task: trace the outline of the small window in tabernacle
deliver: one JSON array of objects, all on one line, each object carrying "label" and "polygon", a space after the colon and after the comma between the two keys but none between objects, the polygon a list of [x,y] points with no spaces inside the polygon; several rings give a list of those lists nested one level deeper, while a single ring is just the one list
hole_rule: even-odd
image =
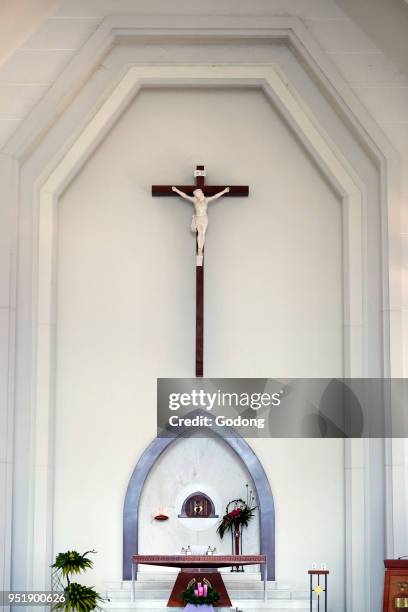
[{"label": "small window in tabernacle", "polygon": [[181,513],[177,516],[181,518],[216,518],[219,516],[215,514],[215,509],[213,501],[205,494],[200,492],[196,492],[186,498],[182,505]]}]

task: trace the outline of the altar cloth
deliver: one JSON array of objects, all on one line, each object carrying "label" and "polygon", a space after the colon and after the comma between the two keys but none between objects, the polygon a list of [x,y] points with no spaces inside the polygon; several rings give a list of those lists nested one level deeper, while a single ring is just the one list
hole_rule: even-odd
[{"label": "altar cloth", "polygon": [[184,612],[214,612],[214,609],[212,605],[205,604],[201,604],[201,605],[197,604],[187,603],[184,609]]}]

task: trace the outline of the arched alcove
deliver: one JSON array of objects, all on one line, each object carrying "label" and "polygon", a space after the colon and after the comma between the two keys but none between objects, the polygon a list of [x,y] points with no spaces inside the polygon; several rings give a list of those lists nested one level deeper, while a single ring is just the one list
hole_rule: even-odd
[{"label": "arched alcove", "polygon": [[208,495],[200,491],[196,491],[189,495],[183,502],[179,518],[214,518],[218,516],[215,512],[215,508],[214,503]]},{"label": "arched alcove", "polygon": [[[254,492],[259,506],[259,523],[260,553],[267,555],[267,565],[268,579],[275,580],[275,512],[272,491],[264,468],[256,455],[245,439],[238,437],[226,428],[213,427],[212,432],[230,448],[244,465],[252,480],[255,490]],[[129,482],[125,498],[123,514],[123,580],[129,580],[131,576],[131,557],[139,552],[139,534],[140,500],[146,480],[155,464],[166,450],[180,438],[177,437],[158,437],[153,440],[141,456],[133,472]],[[195,415],[198,411],[194,411],[191,416]]]}]

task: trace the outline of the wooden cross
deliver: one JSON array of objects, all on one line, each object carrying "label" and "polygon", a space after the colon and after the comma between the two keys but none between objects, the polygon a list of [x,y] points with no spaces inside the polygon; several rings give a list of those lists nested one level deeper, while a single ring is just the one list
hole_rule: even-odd
[{"label": "wooden cross", "polygon": [[[196,258],[196,364],[195,369],[196,373],[196,377],[203,377],[204,329],[204,265],[203,256]],[[196,189],[201,189],[205,197],[211,197],[223,191],[228,186],[211,186],[205,184],[206,171],[203,165],[197,165],[194,174],[196,185],[176,185],[177,190],[191,197]],[[152,196],[176,196],[172,185],[152,185]],[[226,197],[232,197],[236,196],[247,197],[249,194],[249,186],[229,186],[229,192],[222,194]],[[197,255],[198,249],[195,250]]]}]

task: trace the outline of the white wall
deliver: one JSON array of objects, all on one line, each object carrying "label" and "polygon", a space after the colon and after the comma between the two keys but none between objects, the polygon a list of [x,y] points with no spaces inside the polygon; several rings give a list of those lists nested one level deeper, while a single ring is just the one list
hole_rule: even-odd
[{"label": "white wall", "polygon": [[[299,15],[318,43],[367,107],[367,114],[375,119],[387,133],[402,157],[403,167],[403,220],[402,229],[404,242],[408,244],[408,195],[407,180],[408,176],[406,80],[360,30],[342,12],[334,2],[326,0],[284,1],[223,2],[218,0],[205,6],[205,10],[214,14],[250,13],[289,14]],[[50,87],[69,60],[78,50],[106,14],[130,14],[134,12],[166,12],[167,2],[134,3],[127,0],[80,0],[67,0],[55,19],[48,20],[41,32],[16,54],[0,69],[0,143],[4,145],[33,107]],[[11,407],[13,388],[13,310],[15,306],[13,299],[14,288],[11,279],[16,246],[11,237],[15,235],[11,202],[6,196],[1,203],[1,218],[5,221],[1,225],[2,264],[0,270],[1,321],[0,330],[3,340],[1,358],[5,365],[1,372],[3,389],[7,391]],[[142,448],[154,434],[154,416],[145,413],[147,421],[142,428],[133,429],[135,446]],[[5,459],[1,455],[0,490],[9,492],[11,488],[11,455]],[[204,9],[201,2],[187,2],[175,0],[172,6],[175,13],[189,12],[197,14]],[[111,433],[109,421],[102,415],[100,424],[96,421],[98,414],[87,415],[84,411],[84,415],[96,430],[114,438],[116,432]],[[402,329],[399,313],[391,313],[393,328],[405,333],[405,347],[408,346],[407,299],[404,312],[405,325]],[[21,550],[25,550],[25,531],[14,515],[15,540],[22,540]],[[96,455],[109,475],[110,464],[108,452],[102,448]],[[7,551],[10,545],[10,531],[8,526],[4,531]],[[18,556],[14,550],[18,573],[24,575],[23,563],[18,563]],[[6,552],[4,581],[8,584],[8,565]],[[15,511],[25,515],[27,506],[23,504]],[[25,225],[21,235],[21,240],[25,242],[28,231]],[[21,414],[16,414],[16,431],[20,427]],[[4,514],[6,526],[11,524],[6,510]],[[86,454],[87,439],[82,445],[81,453]],[[28,430],[20,433],[25,440],[29,434]],[[120,484],[120,488],[126,485],[128,474]],[[129,465],[136,460],[137,451],[129,461]],[[15,500],[24,486],[14,492]],[[74,505],[73,520],[77,516],[78,510]],[[24,396],[25,388],[16,392]],[[0,573],[2,578],[2,556],[0,562]],[[116,539],[108,535],[111,544]],[[107,447],[113,449],[113,440]]]},{"label": "white wall", "polygon": [[[194,340],[194,238],[189,231],[191,212],[189,205],[181,200],[152,198],[149,193],[152,182],[189,182],[194,164],[210,160],[208,182],[249,183],[251,198],[222,200],[211,206],[206,259],[206,374],[222,376],[266,376],[285,372],[295,376],[342,376],[342,313],[340,204],[310,159],[261,93],[253,90],[200,90],[154,90],[141,93],[61,199],[59,212],[56,478],[54,531],[56,552],[71,547],[98,550],[95,573],[88,578],[92,584],[121,578],[122,510],[127,483],[138,457],[155,434],[155,380],[157,376],[193,376]],[[313,561],[325,561],[337,570],[331,587],[341,600],[343,588],[344,534],[343,454],[341,441],[323,442],[288,440],[264,440],[253,443],[268,474],[275,495],[277,518],[277,580],[305,581],[305,571]]]},{"label": "white wall", "polygon": [[330,600],[333,610],[344,612],[344,566],[345,562],[344,549],[345,532],[344,527],[344,452],[342,440],[284,439],[249,440],[251,445],[265,469],[274,495],[276,515],[276,570],[277,580],[285,582],[296,580],[304,583],[305,572],[314,563],[326,563],[331,572],[330,581]]},{"label": "white wall", "polygon": [[[403,214],[401,229],[406,269],[408,265],[408,106],[407,102],[408,80],[361,29],[348,17],[334,0],[306,0],[302,3],[295,0],[249,0],[230,1],[208,0],[206,10],[209,14],[270,15],[295,15],[301,19],[317,42],[367,109],[368,114],[375,119],[386,133],[401,156],[403,176],[401,202]],[[168,4],[163,0],[136,3],[128,0],[65,0],[60,7],[24,45],[14,53],[0,69],[0,146],[4,147],[26,117],[55,81],[62,70],[101,23],[104,17],[114,14],[168,14]],[[405,376],[408,371],[408,294],[406,281],[403,289],[405,297],[403,313],[391,312],[392,328],[397,329],[404,340]],[[172,0],[172,14],[177,15],[189,14],[198,15],[203,11],[201,2],[186,2],[182,0]],[[7,287],[8,279],[6,275],[4,281]]]}]

